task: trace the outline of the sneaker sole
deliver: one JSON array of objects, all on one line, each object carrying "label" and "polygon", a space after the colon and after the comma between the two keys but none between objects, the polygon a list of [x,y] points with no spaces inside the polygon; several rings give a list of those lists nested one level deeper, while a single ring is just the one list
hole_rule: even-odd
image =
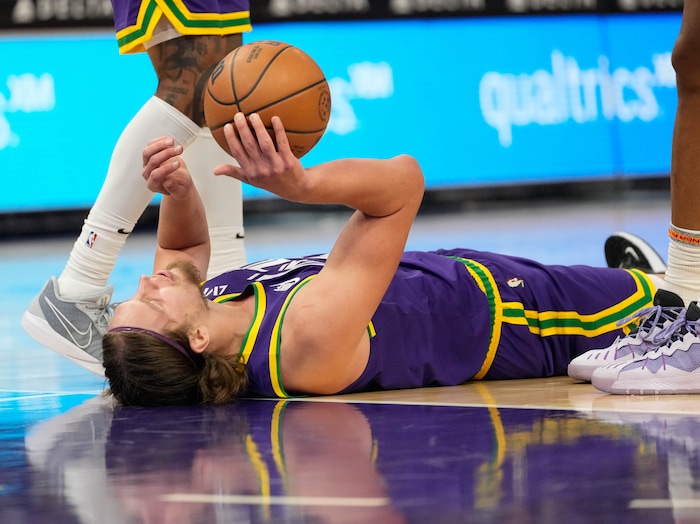
[{"label": "sneaker sole", "polygon": [[47,321],[26,311],[21,320],[21,325],[25,332],[35,341],[58,354],[67,358],[74,362],[81,367],[101,377],[105,376],[104,368],[101,362],[71,344],[62,337],[56,334]]},{"label": "sneaker sole", "polygon": [[632,362],[633,358],[621,358],[614,361],[609,361],[601,363],[597,365],[590,365],[570,363],[567,369],[567,373],[570,378],[586,382],[591,382],[593,374],[599,368],[613,364]]},{"label": "sneaker sole", "polygon": [[601,384],[594,380],[592,384],[599,389],[612,394],[621,395],[665,395],[688,394],[695,394],[700,393],[700,373],[695,373],[682,377],[675,377],[672,379],[663,379],[659,378],[639,380],[617,380],[609,385]]},{"label": "sneaker sole", "polygon": [[567,371],[568,376],[573,379],[582,381],[587,382],[591,382],[591,378],[593,371],[600,366],[592,367],[588,367],[579,365],[575,365],[569,364]]},{"label": "sneaker sole", "polygon": [[[568,376],[574,379],[587,382],[591,382],[594,371],[601,367],[615,363],[612,361],[605,361],[604,358],[605,357],[604,353],[608,353],[614,351],[614,349],[609,349],[605,350],[592,350],[597,351],[596,355],[591,356],[584,353],[569,363],[567,370]],[[600,361],[598,357],[601,357]],[[621,359],[617,361],[623,361]]]},{"label": "sneaker sole", "polygon": [[[597,354],[600,359],[595,356],[589,356],[585,353],[570,362],[567,368],[567,372],[568,376],[574,379],[587,382],[591,382],[593,373],[599,368],[613,364],[624,363],[630,362],[636,357],[646,353],[646,351],[637,353],[633,351],[618,359],[605,361],[605,357],[604,352],[611,353],[617,350],[613,348],[609,348],[605,350],[591,350],[599,352]],[[588,358],[582,359],[585,355]]]}]

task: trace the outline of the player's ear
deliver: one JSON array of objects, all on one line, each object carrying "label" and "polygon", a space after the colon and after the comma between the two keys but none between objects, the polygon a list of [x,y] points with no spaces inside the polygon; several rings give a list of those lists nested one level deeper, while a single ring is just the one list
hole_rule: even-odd
[{"label": "player's ear", "polygon": [[188,333],[188,336],[190,347],[194,353],[200,354],[206,351],[209,345],[210,339],[210,335],[208,330],[205,326],[201,325],[195,328]]}]

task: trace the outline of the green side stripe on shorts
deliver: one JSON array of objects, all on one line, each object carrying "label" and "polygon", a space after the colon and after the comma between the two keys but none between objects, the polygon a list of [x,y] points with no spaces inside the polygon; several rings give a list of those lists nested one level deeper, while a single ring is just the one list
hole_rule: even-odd
[{"label": "green side stripe on shorts", "polygon": [[171,0],[164,0],[164,2],[182,25],[187,27],[206,28],[236,27],[250,24],[250,17],[246,17],[231,19],[224,19],[220,18],[216,19],[208,19],[196,20],[188,19],[186,14],[182,12],[179,6]]},{"label": "green side stripe on shorts", "polygon": [[494,319],[496,312],[496,308],[494,298],[496,294],[490,280],[481,265],[476,264],[470,260],[455,256],[450,256],[449,258],[459,261],[473,271],[477,275],[485,290],[485,294],[488,301],[491,318]]},{"label": "green side stripe on shorts", "polygon": [[500,343],[501,331],[502,322],[503,318],[499,311],[503,308],[499,292],[491,274],[483,265],[475,261],[455,256],[449,256],[453,259],[463,264],[471,277],[478,281],[480,288],[484,293],[488,303],[490,320],[489,333],[489,339],[487,353],[480,369],[473,378],[479,380],[483,378],[489,370],[493,362]]},{"label": "green side stripe on shorts", "polygon": [[[165,3],[181,25],[187,28],[206,29],[212,28],[217,29],[247,26],[251,24],[250,16],[238,18],[221,18],[194,20],[188,19],[186,14],[171,0],[166,0]],[[155,11],[157,7],[155,3],[149,3],[146,11],[143,17],[143,23],[129,32],[121,36],[117,40],[119,47],[123,47],[127,44],[144,37],[151,23]],[[128,31],[128,28],[122,31]]]},{"label": "green side stripe on shorts", "polygon": [[[546,319],[537,318],[528,315],[521,307],[511,308],[505,307],[502,312],[504,318],[524,320],[530,328],[542,331],[551,331],[576,329],[585,332],[594,332],[606,327],[616,326],[617,322],[634,314],[641,309],[649,306],[653,299],[653,292],[649,285],[647,278],[637,270],[629,270],[642,293],[636,300],[630,301],[625,300],[619,304],[617,308],[613,306],[605,315],[602,311],[597,318],[595,313],[586,315],[565,317],[563,315],[575,312],[562,312],[562,316]],[[588,321],[584,317],[592,317]],[[549,312],[541,312],[545,315]]]},{"label": "green side stripe on shorts", "polygon": [[122,36],[117,40],[119,47],[121,47],[135,40],[142,38],[145,34],[146,30],[149,26],[157,7],[155,2],[149,2],[147,9],[144,15],[143,22],[140,27],[135,28],[133,31]]}]

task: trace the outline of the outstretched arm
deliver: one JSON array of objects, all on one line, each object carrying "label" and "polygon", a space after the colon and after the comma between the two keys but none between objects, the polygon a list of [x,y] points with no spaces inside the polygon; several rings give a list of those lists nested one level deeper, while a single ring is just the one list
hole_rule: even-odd
[{"label": "outstretched arm", "polygon": [[188,260],[196,266],[202,275],[206,274],[210,253],[209,235],[204,207],[187,168],[180,156],[183,149],[181,145],[175,145],[172,137],[161,137],[150,141],[143,153],[143,176],[147,182],[148,189],[163,194],[160,206],[157,239],[158,243],[154,261],[154,270],[163,269],[175,260]]},{"label": "outstretched arm", "polygon": [[304,169],[300,161],[291,152],[282,122],[279,118],[273,116],[272,123],[276,137],[277,151],[257,113],[249,116],[251,129],[244,115],[238,112],[233,121],[239,131],[237,136],[231,124],[225,126],[224,131],[233,155],[241,166],[221,165],[215,169],[214,174],[230,176],[250,185],[264,189],[290,201],[313,204],[343,204],[372,216],[381,216],[390,214],[400,207],[403,195],[399,189],[409,181],[405,173],[382,173],[384,160],[366,159],[343,159]]},{"label": "outstretched arm", "polygon": [[422,200],[424,185],[423,175],[416,161],[411,156],[401,155],[388,160],[366,159],[346,159],[325,163],[305,170],[291,152],[281,120],[272,118],[277,150],[257,114],[249,117],[251,129],[241,113],[234,120],[239,136],[227,125],[225,132],[230,148],[241,167],[219,166],[215,171],[269,191],[289,200],[308,203],[338,203],[350,206],[356,211],[338,237],[320,274],[297,293],[285,315],[282,331],[281,368],[283,385],[289,391],[305,393],[335,393],[351,383],[362,373],[368,358],[367,327],[394,275],[402,255],[411,225]]}]

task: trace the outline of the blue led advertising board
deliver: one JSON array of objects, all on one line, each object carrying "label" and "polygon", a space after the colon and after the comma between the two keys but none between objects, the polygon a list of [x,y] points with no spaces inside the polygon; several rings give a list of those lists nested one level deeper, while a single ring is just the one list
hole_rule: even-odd
[{"label": "blue led advertising board", "polygon": [[[308,165],[342,156],[385,157],[407,152],[420,159],[430,188],[517,184],[668,173],[670,162],[670,143],[676,104],[675,78],[669,56],[680,26],[680,12],[630,15],[569,15],[542,17],[429,19],[386,21],[311,22],[261,24],[243,38],[247,41],[271,39],[288,42],[307,51],[323,68],[331,88],[333,107],[328,129],[321,141],[302,161]],[[0,162],[4,191],[0,192],[0,212],[90,207],[100,189],[113,147],[123,127],[155,89],[155,76],[146,55],[119,55],[112,32],[0,37]],[[261,191],[245,187],[245,198],[267,196]]]}]

